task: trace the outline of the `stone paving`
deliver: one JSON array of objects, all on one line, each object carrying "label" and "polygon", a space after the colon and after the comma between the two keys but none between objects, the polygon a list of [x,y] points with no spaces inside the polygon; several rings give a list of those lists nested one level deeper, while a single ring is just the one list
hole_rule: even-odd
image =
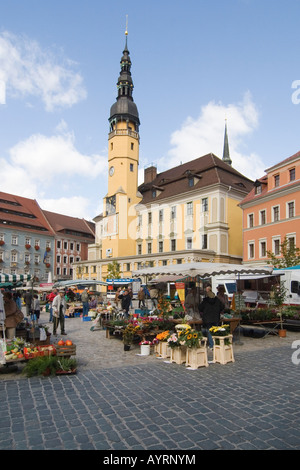
[{"label": "stone paving", "polygon": [[286,338],[271,336],[259,339],[240,337],[242,345],[234,344],[235,362],[224,365],[214,364],[195,370],[187,370],[184,365],[169,364],[153,356],[139,356],[138,346],[124,353],[122,342],[116,339],[107,339],[103,330],[90,331],[91,323],[76,319],[66,319],[67,336],[77,344],[78,373],[72,376],[27,379],[20,372],[0,375],[0,450],[52,450],[155,451],[181,451],[196,452],[200,450],[295,450],[300,448],[300,401],[299,384],[300,366],[296,349],[292,348],[293,342],[300,339],[300,333],[288,332]]}]

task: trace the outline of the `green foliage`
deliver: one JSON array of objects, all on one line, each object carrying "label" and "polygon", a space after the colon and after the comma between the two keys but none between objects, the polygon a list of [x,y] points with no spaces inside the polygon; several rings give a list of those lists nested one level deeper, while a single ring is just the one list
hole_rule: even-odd
[{"label": "green foliage", "polygon": [[270,251],[266,251],[269,258],[266,263],[273,265],[274,268],[282,269],[288,267],[295,266],[300,264],[300,249],[294,246],[294,244],[290,244],[289,240],[286,236],[283,241],[280,245],[280,259]]},{"label": "green foliage", "polygon": [[26,364],[22,372],[22,373],[28,377],[38,376],[39,375],[43,375],[49,368],[49,375],[55,375],[55,371],[57,370],[57,356],[41,356],[29,360]]},{"label": "green foliage", "polygon": [[115,260],[108,264],[108,273],[107,271],[108,278],[117,279],[121,278],[120,273],[120,264]]}]

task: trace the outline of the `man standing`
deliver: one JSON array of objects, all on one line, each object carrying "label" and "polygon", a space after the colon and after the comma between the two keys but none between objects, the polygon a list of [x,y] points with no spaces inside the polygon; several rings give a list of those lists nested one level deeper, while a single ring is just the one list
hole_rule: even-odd
[{"label": "man standing", "polygon": [[56,335],[56,332],[59,324],[60,322],[61,334],[62,335],[66,335],[65,330],[65,313],[67,305],[66,303],[64,290],[60,290],[58,294],[54,299],[52,304],[53,312],[53,335]]},{"label": "man standing", "polygon": [[88,293],[88,289],[87,286],[83,292],[82,291],[81,298],[83,306],[83,317],[87,316],[89,311],[89,300]]},{"label": "man standing", "polygon": [[124,294],[119,295],[119,299],[121,299],[122,311],[123,309],[124,317],[127,319],[129,316],[129,310],[131,302],[131,298],[127,288],[124,290]]}]

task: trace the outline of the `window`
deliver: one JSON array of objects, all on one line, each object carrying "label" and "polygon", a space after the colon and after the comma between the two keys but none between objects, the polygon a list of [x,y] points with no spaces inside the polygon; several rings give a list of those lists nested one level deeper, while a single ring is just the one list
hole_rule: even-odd
[{"label": "window", "polygon": [[202,212],[207,212],[208,210],[208,198],[203,198],[202,201]]},{"label": "window", "polygon": [[152,243],[151,242],[147,244],[147,250],[148,254],[151,254],[152,252]]},{"label": "window", "polygon": [[193,177],[189,177],[188,180],[188,185],[189,187],[193,187],[194,185],[194,178]]},{"label": "window", "polygon": [[25,263],[29,263],[30,261],[30,255],[29,254],[25,254]]},{"label": "window", "polygon": [[[134,166],[131,162],[130,164],[130,172],[133,172],[134,170]],[[133,145],[133,144],[132,143],[132,145]]]},{"label": "window", "polygon": [[152,222],[152,214],[150,211],[148,214],[148,224],[151,224]]},{"label": "window", "polygon": [[60,249],[61,247],[61,242],[59,239],[57,242],[57,249]]},{"label": "window", "polygon": [[276,256],[279,255],[280,255],[280,239],[274,239],[273,242],[273,247],[274,247],[273,251]]},{"label": "window", "polygon": [[187,215],[193,215],[193,202],[188,202],[187,205]]},{"label": "window", "polygon": [[156,191],[154,188],[152,191],[152,198],[155,198],[156,196]]},{"label": "window", "polygon": [[187,239],[186,243],[187,249],[192,249],[192,238],[190,237],[188,238]]},{"label": "window", "polygon": [[256,186],[255,187],[255,193],[256,195],[261,194],[262,190],[261,184],[260,184]]},{"label": "window", "polygon": [[279,206],[275,206],[274,208],[273,206],[273,220],[274,222],[278,222],[279,220]]},{"label": "window", "polygon": [[68,242],[65,241],[63,245],[64,246],[64,250],[67,250],[68,248]]},{"label": "window", "polygon": [[182,259],[177,259],[177,264],[182,264]]},{"label": "window", "polygon": [[254,258],[254,243],[249,243],[248,248],[248,257],[249,259]]},{"label": "window", "polygon": [[208,248],[207,241],[207,234],[203,234],[205,235],[202,235],[202,249],[206,249]]},{"label": "window", "polygon": [[[131,143],[131,150],[134,150],[134,143]],[[134,169],[130,170],[133,171],[133,170]],[[132,166],[133,168],[133,163]]]},{"label": "window", "polygon": [[294,249],[296,245],[295,241],[295,237],[291,236],[293,237],[288,237],[288,243],[289,249]]},{"label": "window", "polygon": [[74,257],[72,256],[70,256],[70,263],[72,264],[74,261]]},{"label": "window", "polygon": [[68,260],[68,257],[67,256],[63,256],[63,263],[66,264],[67,264]]},{"label": "window", "polygon": [[248,217],[248,228],[252,228],[254,225],[254,214],[249,214]]},{"label": "window", "polygon": [[14,235],[12,235],[11,242],[12,245],[17,245],[18,243],[18,237]]},{"label": "window", "polygon": [[57,255],[56,260],[57,263],[61,263],[61,256],[59,255]]},{"label": "window", "polygon": [[167,266],[167,260],[163,260],[162,263],[163,266]]},{"label": "window", "polygon": [[176,217],[176,206],[172,206],[171,209],[171,219],[175,219]]},{"label": "window", "polygon": [[293,168],[289,170],[289,173],[290,181],[294,181],[295,179],[295,168]]},{"label": "window", "polygon": [[163,251],[163,241],[159,241],[159,253],[162,253]]},{"label": "window", "polygon": [[264,241],[263,240],[260,244],[260,255],[261,257],[265,257],[266,255],[266,242]]},{"label": "window", "polygon": [[160,210],[159,211],[159,222],[163,222],[163,209],[162,209]]},{"label": "window", "polygon": [[278,174],[274,176],[274,185],[275,187],[279,187],[280,181],[280,175]]},{"label": "window", "polygon": [[176,251],[176,239],[172,239],[171,242],[171,251]]},{"label": "window", "polygon": [[11,255],[11,262],[12,262],[14,263],[18,261],[17,254],[16,252],[12,252]]},{"label": "window", "polygon": [[31,245],[31,238],[26,237],[25,240],[25,245]]},{"label": "window", "polygon": [[266,224],[266,212],[267,211],[263,210],[261,211],[260,212],[260,224],[262,225]]},{"label": "window", "polygon": [[[129,272],[130,270],[130,263],[126,263],[126,271]],[[95,270],[94,272],[96,272]]]},{"label": "window", "polygon": [[294,211],[294,202],[289,202],[288,205],[288,218],[293,218],[295,214]]},{"label": "window", "polygon": [[80,243],[77,243],[76,246],[76,250],[79,251],[80,251]]},{"label": "window", "polygon": [[72,242],[70,242],[70,250],[72,250],[73,252],[74,248],[74,243]]},{"label": "window", "polygon": [[67,274],[67,268],[63,268],[63,275],[66,276]]},{"label": "window", "polygon": [[137,246],[137,254],[140,255],[142,254],[142,246],[143,245],[139,244]]}]

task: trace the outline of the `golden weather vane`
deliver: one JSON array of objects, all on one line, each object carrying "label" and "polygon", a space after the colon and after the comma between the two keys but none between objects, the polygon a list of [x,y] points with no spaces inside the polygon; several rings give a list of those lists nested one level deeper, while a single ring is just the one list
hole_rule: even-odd
[{"label": "golden weather vane", "polygon": [[128,15],[126,15],[126,27],[125,34],[127,37],[128,33]]}]

